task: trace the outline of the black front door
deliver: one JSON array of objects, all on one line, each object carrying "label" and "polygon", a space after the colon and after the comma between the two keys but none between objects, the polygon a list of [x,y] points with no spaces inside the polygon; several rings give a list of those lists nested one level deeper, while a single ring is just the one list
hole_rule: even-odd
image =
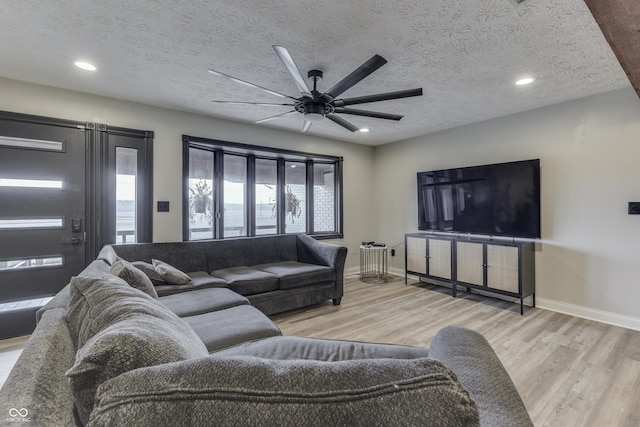
[{"label": "black front door", "polygon": [[10,117],[0,116],[0,339],[30,333],[34,326],[35,312],[47,298],[55,294],[69,282],[70,277],[80,272],[86,265],[85,173],[88,144],[88,135],[83,126],[70,122],[53,120],[49,122],[43,121],[15,120]]}]

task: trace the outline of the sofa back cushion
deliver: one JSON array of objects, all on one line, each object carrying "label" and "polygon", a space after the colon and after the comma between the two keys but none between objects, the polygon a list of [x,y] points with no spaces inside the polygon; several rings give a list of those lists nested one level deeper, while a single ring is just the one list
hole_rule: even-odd
[{"label": "sofa back cushion", "polygon": [[72,339],[76,348],[82,347],[88,339],[112,323],[126,317],[139,313],[145,313],[158,317],[170,311],[160,303],[154,300],[147,294],[130,286],[126,281],[110,274],[105,274],[100,277],[93,277],[77,276],[72,278],[70,284],[70,299],[67,316],[68,324]]},{"label": "sofa back cushion", "polygon": [[338,362],[325,362],[302,360],[272,360],[250,357],[211,357],[131,371],[102,385],[97,395],[96,407],[91,417],[91,425],[119,425],[143,420],[148,425],[196,425],[205,420],[212,425],[243,425],[262,426],[285,425],[314,426],[341,425],[362,426],[397,425],[478,426],[479,422],[476,406],[450,370],[439,362],[425,358],[407,360],[399,359],[375,359]]},{"label": "sofa back cushion", "polygon": [[110,262],[114,261],[116,255],[129,261],[143,261],[151,264],[153,259],[161,260],[186,273],[198,271],[210,271],[239,266],[248,266],[286,261],[298,261],[297,235],[293,234],[289,235],[263,236],[247,238],[184,242],[156,243],[145,243],[107,246],[101,251],[102,257]]},{"label": "sofa back cushion", "polygon": [[155,299],[157,299],[158,295],[151,280],[141,269],[137,268],[124,259],[119,258],[110,266],[110,273],[126,281],[129,285],[146,293]]},{"label": "sofa back cushion", "polygon": [[222,269],[240,266],[251,266],[276,262],[289,261],[297,261],[296,235],[289,235],[265,236],[224,240],[211,241],[207,242],[207,255],[209,263],[209,272]]},{"label": "sofa back cushion", "polygon": [[118,256],[131,262],[136,261],[143,261],[151,264],[153,259],[161,260],[182,271],[187,273],[197,271],[208,271],[208,265],[206,251],[207,242],[180,242],[158,243],[144,243],[120,245],[114,245],[113,248]]},{"label": "sofa back cushion", "polygon": [[143,367],[207,356],[207,350],[192,328],[159,302],[143,292],[131,287],[124,281],[114,276],[108,275],[100,279],[76,278],[72,280],[72,303],[68,315],[68,322],[71,333],[77,333],[78,350],[74,364],[66,373],[75,401],[75,405],[81,421],[87,422],[91,411],[96,390],[100,384],[127,371]]}]

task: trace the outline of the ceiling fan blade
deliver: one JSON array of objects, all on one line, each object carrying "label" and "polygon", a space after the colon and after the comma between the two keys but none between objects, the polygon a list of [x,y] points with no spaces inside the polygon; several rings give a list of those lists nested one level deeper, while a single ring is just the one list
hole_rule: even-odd
[{"label": "ceiling fan blade", "polygon": [[253,102],[231,101],[227,101],[213,100],[210,102],[217,103],[235,105],[248,105],[269,106],[294,106],[294,104],[287,104],[269,103]]},{"label": "ceiling fan blade", "polygon": [[223,73],[210,69],[207,71],[211,74],[227,78],[233,81],[250,87],[259,89],[264,91],[270,94],[284,98],[291,99],[295,101],[295,98],[263,87],[243,80]]},{"label": "ceiling fan blade", "polygon": [[391,114],[372,111],[355,109],[345,108],[335,108],[334,113],[347,114],[362,116],[377,118],[382,119],[394,120],[399,121],[404,117],[401,115]]},{"label": "ceiling fan blade", "polygon": [[308,120],[305,120],[305,122],[303,126],[302,131],[303,133],[308,131],[312,124],[312,122]]},{"label": "ceiling fan blade", "polygon": [[326,92],[325,95],[329,97],[332,100],[362,80],[388,62],[385,59],[379,55],[374,55],[374,56],[343,79]]},{"label": "ceiling fan blade", "polygon": [[294,61],[291,55],[288,50],[284,47],[276,45],[273,45],[274,50],[285,67],[293,79],[298,89],[302,95],[310,98],[314,98],[312,94]]},{"label": "ceiling fan blade", "polygon": [[424,93],[423,92],[422,88],[406,90],[377,94],[336,100],[333,102],[334,106],[339,107],[358,104],[405,98],[416,96],[420,96]]},{"label": "ceiling fan blade", "polygon": [[334,115],[326,115],[326,118],[343,127],[352,132],[358,131],[360,129],[359,128],[347,121],[338,116]]},{"label": "ceiling fan blade", "polygon": [[262,119],[255,122],[257,124],[266,122],[272,120],[287,116],[292,114],[299,113],[295,110],[294,110],[287,112],[273,116]]}]

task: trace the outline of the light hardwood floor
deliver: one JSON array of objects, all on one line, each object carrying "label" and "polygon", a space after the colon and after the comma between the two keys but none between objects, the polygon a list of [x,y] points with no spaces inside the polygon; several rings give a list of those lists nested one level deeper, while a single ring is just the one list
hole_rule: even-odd
[{"label": "light hardwood floor", "polygon": [[[452,298],[449,289],[419,283],[412,279],[406,287],[403,278],[392,275],[393,281],[381,284],[364,283],[353,277],[345,279],[345,292],[341,306],[335,307],[330,302],[272,317],[285,335],[298,335],[336,339],[347,339],[400,344],[427,346],[437,331],[447,325],[460,325],[479,331],[488,339],[514,381],[536,426],[640,426],[640,332],[608,325],[535,308],[527,308],[524,316],[520,316],[518,304],[461,292],[458,298]],[[4,380],[25,342],[25,338],[0,341],[0,385]]]}]

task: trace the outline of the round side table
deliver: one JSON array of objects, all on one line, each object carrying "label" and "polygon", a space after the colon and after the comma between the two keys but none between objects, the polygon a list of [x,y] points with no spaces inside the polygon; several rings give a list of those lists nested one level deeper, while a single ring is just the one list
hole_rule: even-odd
[{"label": "round side table", "polygon": [[387,246],[360,245],[360,280],[365,282],[374,283],[385,283],[388,279],[388,271]]}]

